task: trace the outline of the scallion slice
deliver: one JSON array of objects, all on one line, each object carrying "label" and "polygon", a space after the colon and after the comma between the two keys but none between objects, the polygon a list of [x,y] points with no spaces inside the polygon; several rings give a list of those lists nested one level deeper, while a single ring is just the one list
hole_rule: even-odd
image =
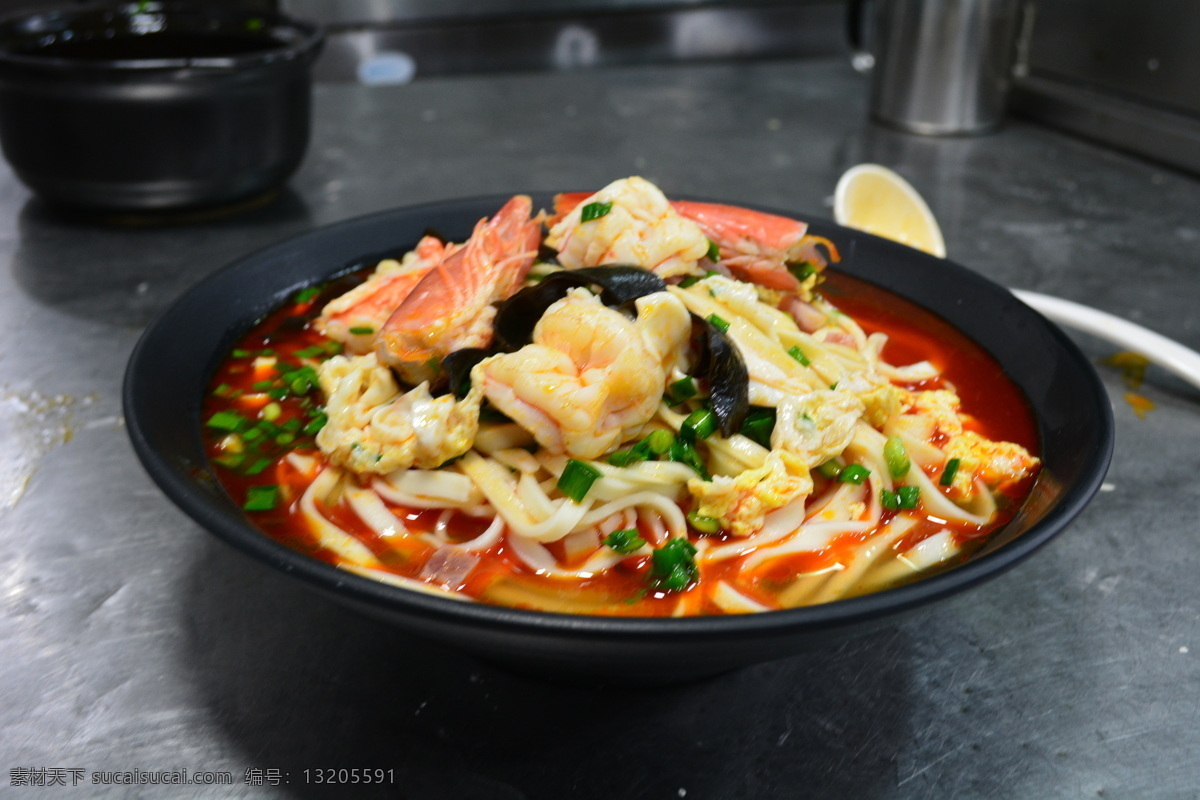
[{"label": "scallion slice", "polygon": [[920,497],[920,489],[916,486],[899,486],[896,491],[899,507],[903,509],[913,509],[917,508]]},{"label": "scallion slice", "polygon": [[712,517],[698,514],[694,509],[686,515],[687,522],[695,530],[703,534],[714,534],[720,531],[721,527],[719,519]]},{"label": "scallion slice", "polygon": [[683,422],[680,429],[680,439],[689,444],[693,444],[700,439],[707,439],[717,430],[718,424],[716,416],[710,409],[698,409],[690,414]]},{"label": "scallion slice", "polygon": [[369,335],[374,333],[375,331],[374,327],[370,326],[356,326],[349,328],[349,333],[356,335]]},{"label": "scallion slice", "polygon": [[675,442],[675,437],[670,431],[663,429],[656,429],[646,436],[643,442],[648,450],[655,455],[663,455],[669,452],[671,445]]},{"label": "scallion slice", "polygon": [[248,422],[243,416],[235,412],[229,411],[218,411],[207,420],[206,425],[211,428],[231,432],[240,430],[246,426]]},{"label": "scallion slice", "polygon": [[603,544],[618,553],[624,555],[632,554],[646,545],[645,539],[640,536],[636,528],[615,530],[603,539]]},{"label": "scallion slice", "polygon": [[845,466],[841,469],[837,477],[838,481],[844,483],[852,483],[860,486],[870,474],[870,470],[861,464],[853,463]]},{"label": "scallion slice", "polygon": [[836,479],[840,474],[843,467],[834,460],[830,460],[821,464],[816,468],[816,472],[826,479]]},{"label": "scallion slice", "polygon": [[252,486],[247,489],[246,498],[243,509],[247,511],[268,511],[274,509],[278,503],[279,497],[279,487],[275,485],[266,485],[262,486]]},{"label": "scallion slice", "polygon": [[653,585],[660,590],[672,592],[685,591],[698,577],[698,569],[694,559],[696,547],[685,538],[679,537],[670,540],[660,548],[654,551],[651,557],[650,579]]},{"label": "scallion slice", "polygon": [[678,405],[698,395],[699,391],[694,378],[687,376],[669,384],[665,396],[669,405]]},{"label": "scallion slice", "polygon": [[707,321],[709,322],[717,328],[723,333],[728,332],[730,326],[730,322],[714,313],[708,316]]},{"label": "scallion slice", "polygon": [[752,407],[741,427],[740,433],[765,448],[770,448],[770,438],[774,428],[776,415],[773,409],[762,407]]},{"label": "scallion slice", "polygon": [[961,462],[959,458],[952,458],[947,461],[939,482],[940,486],[951,486],[958,470]]},{"label": "scallion slice", "polygon": [[580,503],[586,495],[595,481],[600,478],[601,474],[596,468],[585,462],[574,459],[569,459],[557,483],[557,488],[566,496],[575,502]]},{"label": "scallion slice", "polygon": [[890,474],[893,478],[900,478],[905,476],[911,468],[911,461],[902,440],[897,436],[891,436],[886,441],[883,448],[884,455]]},{"label": "scallion slice", "polygon": [[788,351],[789,355],[803,366],[807,366],[811,365],[811,360],[804,353],[799,346],[793,345]]}]

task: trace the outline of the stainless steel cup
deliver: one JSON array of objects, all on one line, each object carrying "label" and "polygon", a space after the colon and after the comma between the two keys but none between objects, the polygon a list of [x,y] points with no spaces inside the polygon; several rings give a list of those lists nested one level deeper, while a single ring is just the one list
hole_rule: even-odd
[{"label": "stainless steel cup", "polygon": [[853,3],[852,39],[863,34],[853,28],[865,24],[872,58],[864,59],[862,51],[857,54],[856,63],[873,60],[869,113],[876,121],[914,133],[933,135],[974,134],[990,131],[999,125],[1005,113],[1021,0],[872,0],[869,13],[862,16],[862,2]]}]

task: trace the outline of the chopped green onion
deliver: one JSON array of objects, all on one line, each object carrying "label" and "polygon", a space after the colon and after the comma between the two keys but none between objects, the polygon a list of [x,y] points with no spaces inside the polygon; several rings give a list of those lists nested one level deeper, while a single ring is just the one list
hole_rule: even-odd
[{"label": "chopped green onion", "polygon": [[774,428],[776,417],[774,409],[759,407],[751,407],[740,429],[740,433],[765,448],[770,448],[770,438]]},{"label": "chopped green onion", "polygon": [[811,360],[804,353],[799,346],[793,345],[788,351],[789,355],[803,366],[807,366],[811,365]]},{"label": "chopped green onion", "polygon": [[274,437],[275,443],[281,446],[286,446],[292,444],[296,438],[294,433],[288,432],[281,432]]},{"label": "chopped green onion", "polygon": [[860,486],[870,474],[870,470],[861,464],[853,463],[845,466],[841,469],[837,477],[838,481],[844,483],[852,483]]},{"label": "chopped green onion", "polygon": [[357,326],[349,328],[349,333],[356,335],[366,335],[373,334],[375,331],[374,327],[370,326]]},{"label": "chopped green onion", "polygon": [[710,239],[708,243],[708,248],[706,256],[710,261],[715,262],[720,261],[720,249],[718,245]]},{"label": "chopped green onion", "polygon": [[663,429],[657,429],[648,434],[643,441],[649,451],[655,455],[663,455],[669,452],[671,445],[675,442],[675,437],[670,431]]},{"label": "chopped green onion", "polygon": [[693,446],[681,438],[677,438],[669,450],[669,456],[672,461],[685,464],[691,468],[705,481],[710,481],[711,477]]},{"label": "chopped green onion", "polygon": [[294,303],[306,303],[316,298],[320,293],[320,288],[316,287],[307,287],[296,294],[294,298]]},{"label": "chopped green onion", "polygon": [[256,461],[247,468],[245,470],[245,474],[251,476],[260,474],[262,472],[274,463],[273,459],[267,458],[261,458]]},{"label": "chopped green onion", "polygon": [[696,549],[694,545],[684,537],[672,539],[651,554],[650,578],[653,585],[660,590],[672,592],[685,590],[698,578],[698,569],[694,560]]},{"label": "chopped green onion", "polygon": [[829,460],[819,465],[816,469],[817,473],[828,479],[836,479],[840,474],[842,470],[842,466],[838,464],[835,460]]},{"label": "chopped green onion", "polygon": [[622,467],[628,466],[639,459],[631,447],[613,452],[607,458],[608,463],[613,466]]},{"label": "chopped green onion", "polygon": [[701,515],[694,510],[689,512],[686,516],[687,521],[692,528],[703,534],[714,534],[720,531],[721,528],[719,519],[713,517]]},{"label": "chopped green onion", "polygon": [[884,455],[890,474],[893,478],[900,478],[905,476],[911,468],[911,461],[902,440],[899,436],[891,436],[886,441],[883,448]]},{"label": "chopped green onion", "polygon": [[596,468],[585,462],[574,459],[569,459],[557,483],[557,488],[565,495],[577,503],[581,502],[591,488],[592,484],[602,476]]},{"label": "chopped green onion", "polygon": [[683,278],[678,285],[680,288],[685,289],[689,288],[699,282],[715,275],[720,275],[719,272],[712,270],[707,270],[703,276],[697,276],[693,275]]},{"label": "chopped green onion", "polygon": [[295,351],[295,356],[299,358],[315,358],[326,355],[328,351],[324,346],[318,345],[314,345],[312,346]]},{"label": "chopped green onion", "polygon": [[250,351],[239,348],[231,350],[231,358],[243,358],[247,357],[251,355]]},{"label": "chopped green onion", "polygon": [[695,380],[690,376],[685,377],[673,382],[669,385],[665,394],[669,405],[678,405],[695,396],[699,393]]},{"label": "chopped green onion", "polygon": [[303,427],[302,432],[306,435],[311,436],[316,434],[323,428],[327,421],[327,417],[323,411],[316,415]]},{"label": "chopped green onion", "polygon": [[881,505],[888,510],[904,509],[909,510],[917,508],[920,496],[920,488],[915,486],[899,486],[895,492],[885,490],[881,491]]},{"label": "chopped green onion", "polygon": [[615,530],[603,539],[603,544],[620,554],[627,555],[637,551],[646,545],[646,541],[638,533],[636,528]]},{"label": "chopped green onion", "polygon": [[680,431],[680,439],[689,444],[693,444],[699,439],[707,439],[717,430],[718,424],[716,416],[711,410],[705,409],[694,410],[683,422]]},{"label": "chopped green onion", "polygon": [[956,474],[960,466],[961,460],[958,458],[951,458],[946,464],[939,482],[940,486],[952,486]]},{"label": "chopped green onion", "polygon": [[219,397],[228,398],[235,396],[236,391],[233,387],[226,383],[222,383],[213,389],[212,394]]},{"label": "chopped green onion", "polygon": [[272,402],[264,406],[260,412],[260,417],[266,421],[273,422],[281,416],[282,412],[282,407],[276,402]]},{"label": "chopped green onion", "polygon": [[587,222],[604,217],[611,211],[614,202],[595,202],[586,204],[582,207],[580,221]]},{"label": "chopped green onion", "polygon": [[815,264],[808,261],[789,264],[787,268],[798,280],[802,282],[817,272],[818,268]]},{"label": "chopped green onion", "polygon": [[248,422],[243,416],[235,412],[229,411],[218,411],[207,420],[206,425],[211,428],[231,432],[240,430],[246,426]]},{"label": "chopped green onion", "polygon": [[247,489],[246,498],[243,509],[247,511],[269,511],[276,507],[279,497],[279,487],[275,485],[266,485],[264,486],[252,486]]},{"label": "chopped green onion", "polygon": [[214,462],[224,467],[233,469],[239,466],[245,460],[245,453],[226,453],[213,459]]},{"label": "chopped green onion", "polygon": [[714,313],[708,316],[707,321],[724,333],[728,331],[731,323]]}]

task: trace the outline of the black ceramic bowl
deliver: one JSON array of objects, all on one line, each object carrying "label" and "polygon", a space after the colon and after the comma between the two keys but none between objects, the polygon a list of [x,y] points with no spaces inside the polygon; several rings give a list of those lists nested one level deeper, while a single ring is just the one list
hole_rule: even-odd
[{"label": "black ceramic bowl", "polygon": [[149,212],[214,207],[246,200],[280,186],[298,166],[308,146],[311,110],[311,67],[324,39],[318,27],[279,16],[185,4],[145,2],[28,14],[0,22],[0,147],[18,178],[44,199],[60,205],[92,210]]},{"label": "black ceramic bowl", "polygon": [[[492,197],[436,204],[387,212],[316,230],[241,259],[195,286],[147,328],[131,356],[124,384],[125,416],[134,448],[151,476],[174,502],[204,527],[243,552],[343,602],[416,633],[498,662],[547,673],[665,680],[710,674],[751,663],[792,655],[895,620],[939,600],[988,580],[1023,560],[1064,529],[1099,489],[1114,446],[1111,410],[1105,390],[1087,360],[1061,331],[1004,289],[955,264],[873,236],[826,223],[814,223],[810,230],[833,239],[844,256],[838,268],[911,300],[943,317],[991,353],[1027,396],[1038,421],[1044,466],[1030,496],[1011,522],[967,563],[921,581],[875,594],[817,606],[752,615],[673,619],[583,617],[488,606],[430,596],[362,578],[295,552],[258,531],[220,486],[205,457],[201,437],[201,401],[213,372],[233,344],[260,316],[304,286],[322,281],[371,256],[409,248],[430,228],[459,241],[466,238],[477,220],[497,210],[505,198]],[[550,197],[534,197],[547,208]]]}]

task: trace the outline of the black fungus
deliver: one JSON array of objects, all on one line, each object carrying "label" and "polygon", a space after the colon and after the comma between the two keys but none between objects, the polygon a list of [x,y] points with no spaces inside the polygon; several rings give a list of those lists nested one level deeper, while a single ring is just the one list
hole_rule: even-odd
[{"label": "black fungus", "polygon": [[717,417],[722,435],[727,438],[739,431],[749,410],[748,386],[749,377],[746,366],[737,348],[722,329],[708,320],[693,315],[693,319],[702,324],[701,349],[693,375],[704,380],[708,383],[710,408]]},{"label": "black fungus", "polygon": [[538,283],[516,293],[500,306],[494,321],[494,330],[501,345],[510,350],[518,349],[531,341],[533,329],[549,306],[566,296],[571,288],[600,286],[600,301],[611,307],[622,307],[636,299],[665,289],[665,283],[655,274],[639,267],[623,265],[606,265],[574,270],[565,270],[549,274]]}]

